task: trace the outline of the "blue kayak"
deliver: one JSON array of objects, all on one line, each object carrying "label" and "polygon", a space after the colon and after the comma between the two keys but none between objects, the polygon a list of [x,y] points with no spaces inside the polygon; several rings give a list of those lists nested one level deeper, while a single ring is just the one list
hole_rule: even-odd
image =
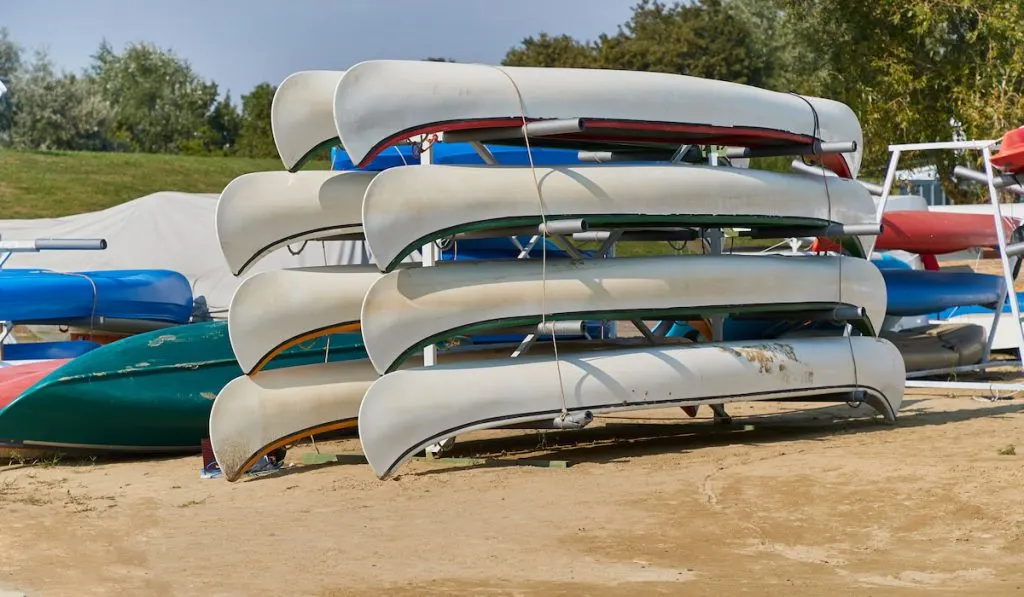
[{"label": "blue kayak", "polygon": [[[432,162],[436,164],[468,165],[485,163],[469,143],[442,143],[432,144]],[[405,165],[417,165],[421,163],[419,157],[410,145],[390,146],[373,159],[370,164],[359,170],[378,171]],[[581,164],[577,150],[550,148],[532,148],[533,164],[540,166]],[[529,165],[529,160],[525,148],[510,146],[487,146],[500,165]],[[339,147],[334,147],[331,152],[332,170],[357,170],[345,151]]]},{"label": "blue kayak", "polygon": [[22,323],[59,324],[96,316],[111,319],[138,320],[178,324],[187,322],[191,316],[193,297],[189,280],[179,273],[167,270],[118,270],[71,273],[61,273],[44,270],[0,269],[0,320]]},{"label": "blue kayak", "polygon": [[1001,277],[970,272],[950,272],[903,269],[881,269],[886,284],[887,296],[887,315],[898,316],[911,316],[935,313],[951,307],[973,305],[992,305],[998,301],[1005,286]]}]

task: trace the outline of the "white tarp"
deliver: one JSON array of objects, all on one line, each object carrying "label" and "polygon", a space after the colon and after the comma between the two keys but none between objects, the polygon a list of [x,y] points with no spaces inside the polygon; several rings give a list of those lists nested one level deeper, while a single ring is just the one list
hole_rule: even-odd
[{"label": "white tarp", "polygon": [[[158,192],[105,210],[57,218],[26,220],[0,220],[0,240],[31,240],[43,238],[103,238],[108,242],[108,249],[100,251],[49,251],[13,254],[6,264],[6,268],[39,268],[60,271],[83,271],[129,269],[167,269],[179,272],[191,281],[194,296],[205,296],[211,313],[218,317],[224,317],[234,291],[241,280],[255,273],[275,269],[328,265],[371,263],[366,243],[359,241],[308,242],[299,255],[292,255],[286,247],[266,257],[245,274],[237,278],[232,275],[221,252],[216,234],[215,215],[218,195],[174,192]],[[290,249],[299,250],[302,243],[296,243]],[[419,260],[418,252],[411,259]]]}]

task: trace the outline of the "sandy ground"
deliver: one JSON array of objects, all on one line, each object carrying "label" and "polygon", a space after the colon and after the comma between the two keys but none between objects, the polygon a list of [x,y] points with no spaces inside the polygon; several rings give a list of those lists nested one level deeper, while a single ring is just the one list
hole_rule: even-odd
[{"label": "sandy ground", "polygon": [[[418,460],[405,465],[396,479],[380,482],[365,464],[300,465],[270,476],[234,483],[199,479],[200,456],[145,461],[13,464],[0,470],[0,588],[19,589],[29,595],[374,595],[646,595],[821,594],[908,595],[924,592],[995,595],[1024,593],[1024,460],[1024,401],[910,394],[895,427],[844,406],[748,404],[732,406],[733,427],[713,426],[706,411],[691,421],[675,409],[601,420],[576,433],[494,432],[461,437],[453,455],[485,455],[497,459],[492,466],[464,466]],[[357,439],[317,444],[320,452],[360,454]],[[568,469],[516,466],[516,460],[552,457],[570,462]],[[314,449],[307,444],[289,451],[290,463]]]},{"label": "sandy ground", "polygon": [[[318,444],[319,452],[351,455],[346,464],[302,465],[302,456],[315,450],[308,443],[291,450],[287,471],[235,483],[200,479],[201,457],[115,462],[16,462],[0,467],[0,597],[8,589],[38,595],[399,595],[803,595],[1024,594],[1024,396],[1000,401],[910,391],[895,427],[845,406],[742,404],[729,408],[737,420],[731,428],[713,425],[706,410],[691,420],[676,409],[601,419],[576,433],[492,432],[461,437],[452,455],[494,458],[486,467],[419,461],[405,464],[396,480],[381,481],[362,463],[357,439]],[[524,459],[568,460],[569,468],[521,466]],[[979,268],[996,274],[996,262]]]}]

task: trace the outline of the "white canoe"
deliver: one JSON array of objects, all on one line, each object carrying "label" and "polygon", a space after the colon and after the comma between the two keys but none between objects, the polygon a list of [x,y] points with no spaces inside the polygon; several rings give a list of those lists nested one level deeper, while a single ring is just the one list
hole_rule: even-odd
[{"label": "white canoe", "polygon": [[[379,376],[367,359],[325,363],[262,371],[258,375],[238,377],[227,384],[215,399],[210,417],[210,439],[218,463],[227,480],[235,481],[266,454],[304,438],[356,426],[359,406],[366,391]],[[445,363],[484,359],[493,359],[509,355],[510,349],[489,346],[440,352]],[[559,344],[561,354],[572,354],[612,347],[639,346],[643,341],[641,337],[593,342],[567,341]],[[535,345],[531,354],[551,354],[550,344]],[[407,367],[422,366],[422,358],[418,355],[406,362]]]},{"label": "white canoe", "polygon": [[[612,164],[537,168],[545,212],[549,219],[585,218],[590,226],[717,225],[724,227],[785,225],[822,226],[832,223],[874,224],[874,203],[869,192],[855,181],[836,178],[824,179],[756,170],[686,165],[628,165]],[[528,167],[460,166],[439,165],[399,167],[380,173],[367,188],[363,204],[362,220],[367,241],[382,271],[388,271],[405,256],[430,241],[456,233],[541,224],[540,208],[534,179]],[[860,242],[866,246],[874,238],[864,237]]]},{"label": "white canoe", "polygon": [[364,193],[376,173],[362,172],[322,171],[282,172],[261,172],[245,174],[231,181],[221,193],[216,210],[216,228],[221,249],[234,275],[243,273],[268,254],[290,243],[348,235],[362,235],[361,206]]},{"label": "white canoe", "polygon": [[366,292],[381,275],[373,265],[351,265],[286,269],[262,272],[243,281],[234,294],[228,312],[228,331],[233,351],[243,372],[252,375],[264,367],[276,354],[300,343],[323,335],[359,329],[360,311]]},{"label": "white canoe", "polygon": [[600,69],[503,67],[479,64],[392,60],[373,60],[357,64],[346,71],[337,86],[333,109],[339,137],[354,163],[364,165],[387,146],[414,135],[436,132],[520,127],[523,120],[584,118],[587,129],[580,134],[531,138],[533,146],[560,140],[610,142],[625,146],[652,145],[669,147],[687,143],[733,146],[807,143],[816,138],[822,141],[856,141],[856,152],[826,156],[825,164],[845,177],[857,177],[863,146],[860,123],[850,107],[832,100],[782,93],[729,82],[673,74]]},{"label": "white canoe", "polygon": [[[867,403],[889,420],[893,420],[902,402],[905,374],[899,352],[888,341],[867,337],[836,337],[767,342],[759,341],[608,351],[560,358],[560,370],[568,413],[598,413],[759,400],[835,397],[838,402],[855,389],[867,391]],[[368,391],[359,410],[359,435],[365,455],[376,474],[383,479],[423,447],[444,438],[473,431],[552,419],[560,415],[562,408],[557,367],[551,357],[523,357],[513,360],[448,364],[397,371],[378,379]]]},{"label": "white canoe", "polygon": [[335,89],[345,71],[301,71],[288,76],[276,90],[271,107],[271,126],[276,147],[286,169],[293,171],[299,168],[315,151],[336,141],[337,135],[333,114]]},{"label": "white canoe", "polygon": [[543,311],[549,319],[652,319],[670,316],[681,317],[747,311],[771,312],[825,309],[843,305],[865,308],[867,319],[862,328],[869,333],[880,327],[885,315],[886,289],[880,271],[867,260],[846,257],[725,255],[721,256],[669,256],[589,260],[578,264],[568,260],[548,261],[545,299],[539,260],[465,262],[391,272],[377,280],[366,293],[360,317],[364,342],[371,361],[381,374],[391,370],[423,346],[453,336],[487,331],[496,327],[537,324]]},{"label": "white canoe", "polygon": [[265,371],[255,376],[240,376],[224,386],[215,400],[210,415],[210,439],[217,462],[227,481],[235,481],[263,456],[283,446],[309,436],[356,426],[359,405],[366,391],[379,376],[367,360],[360,360],[315,364]]}]

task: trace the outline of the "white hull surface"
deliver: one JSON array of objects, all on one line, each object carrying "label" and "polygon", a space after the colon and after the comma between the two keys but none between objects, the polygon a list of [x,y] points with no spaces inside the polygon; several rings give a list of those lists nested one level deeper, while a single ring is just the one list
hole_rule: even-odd
[{"label": "white hull surface", "polygon": [[[739,342],[631,350],[621,350],[562,357],[560,366],[566,406],[569,413],[598,413],[759,400],[835,397],[837,401],[847,400],[850,392],[859,389],[867,391],[867,402],[887,419],[893,421],[903,399],[905,373],[899,352],[887,341],[866,337],[848,337],[765,342]],[[450,364],[397,371],[381,378],[370,387],[359,410],[359,433],[364,453],[379,478],[389,475],[420,449],[443,438],[473,431],[558,418],[562,410],[558,369],[550,357],[524,357],[515,360]]]},{"label": "white hull surface", "polygon": [[328,266],[267,271],[248,278],[237,289],[230,304],[228,331],[233,350],[243,372],[250,374],[256,373],[280,352],[298,344],[327,334],[358,330],[362,303],[367,291],[381,275],[373,265],[359,266]]},{"label": "white hull surface", "polygon": [[318,149],[324,147],[337,139],[337,132],[334,122],[333,112],[334,104],[333,100],[335,89],[345,71],[301,71],[288,76],[276,90],[271,107],[271,126],[276,147],[286,170],[295,171]]},{"label": "white hull surface", "polygon": [[361,206],[365,191],[375,174],[366,172],[305,171],[292,174],[287,172],[262,172],[246,174],[234,179],[221,193],[216,212],[216,224],[219,244],[233,274],[238,275],[245,272],[264,257],[287,244],[346,235],[362,235]]},{"label": "white hull surface", "polygon": [[[222,389],[214,402],[210,418],[210,439],[219,465],[227,480],[235,481],[263,456],[281,447],[304,438],[356,426],[359,406],[365,393],[379,375],[367,359],[315,364],[265,371],[253,376],[241,376],[230,382]],[[447,363],[506,357],[512,349],[493,346],[441,351],[440,358]],[[560,354],[574,354],[611,347],[640,346],[644,341],[640,337],[597,342],[567,341],[559,344]],[[533,354],[551,354],[551,344],[541,344],[534,347]],[[405,367],[422,367],[422,357],[418,355],[406,362]]]},{"label": "white hull surface", "polygon": [[[505,67],[477,64],[390,60],[373,60],[354,65],[342,77],[336,89],[334,115],[340,139],[354,163],[364,164],[384,148],[408,137],[429,132],[520,127],[523,121],[584,118],[587,124],[584,133],[563,136],[561,140],[595,139],[629,145],[677,146],[685,142],[734,146],[805,143],[817,138],[823,141],[856,141],[856,152],[826,156],[826,165],[845,177],[856,177],[860,165],[863,141],[859,120],[847,105],[830,100],[776,92],[739,84],[674,74],[596,69]],[[557,135],[531,140],[537,146],[551,142]],[[513,131],[505,136],[522,136]]]},{"label": "white hull surface", "polygon": [[503,327],[538,324],[542,313],[548,313],[547,319],[650,319],[748,311],[771,312],[823,309],[844,305],[864,308],[868,318],[862,327],[869,333],[880,327],[885,315],[886,289],[880,271],[867,260],[844,257],[784,257],[727,255],[723,256],[675,256],[607,259],[574,263],[568,260],[548,261],[545,299],[540,260],[478,261],[390,272],[374,283],[365,296],[360,318],[365,346],[373,364],[381,374],[391,370],[423,346],[453,336]]},{"label": "white hull surface", "polygon": [[210,416],[210,439],[216,459],[226,479],[233,482],[262,457],[280,447],[310,436],[356,426],[359,406],[366,391],[379,376],[367,360],[361,360],[305,365],[262,372],[255,376],[241,376],[226,384],[214,402]]},{"label": "white hull surface", "polygon": [[[686,165],[611,165],[536,168],[548,220],[585,218],[591,228],[613,226],[718,225],[722,227],[787,225],[824,226],[830,223],[874,224],[874,203],[868,191],[855,181],[836,178],[818,178],[756,170]],[[367,241],[382,271],[389,271],[404,257],[426,243],[459,232],[471,232],[541,224],[541,208],[530,167],[459,166],[437,165],[393,168],[379,174],[367,188],[363,204],[362,220]],[[863,237],[862,245],[874,244],[872,237]]]}]

